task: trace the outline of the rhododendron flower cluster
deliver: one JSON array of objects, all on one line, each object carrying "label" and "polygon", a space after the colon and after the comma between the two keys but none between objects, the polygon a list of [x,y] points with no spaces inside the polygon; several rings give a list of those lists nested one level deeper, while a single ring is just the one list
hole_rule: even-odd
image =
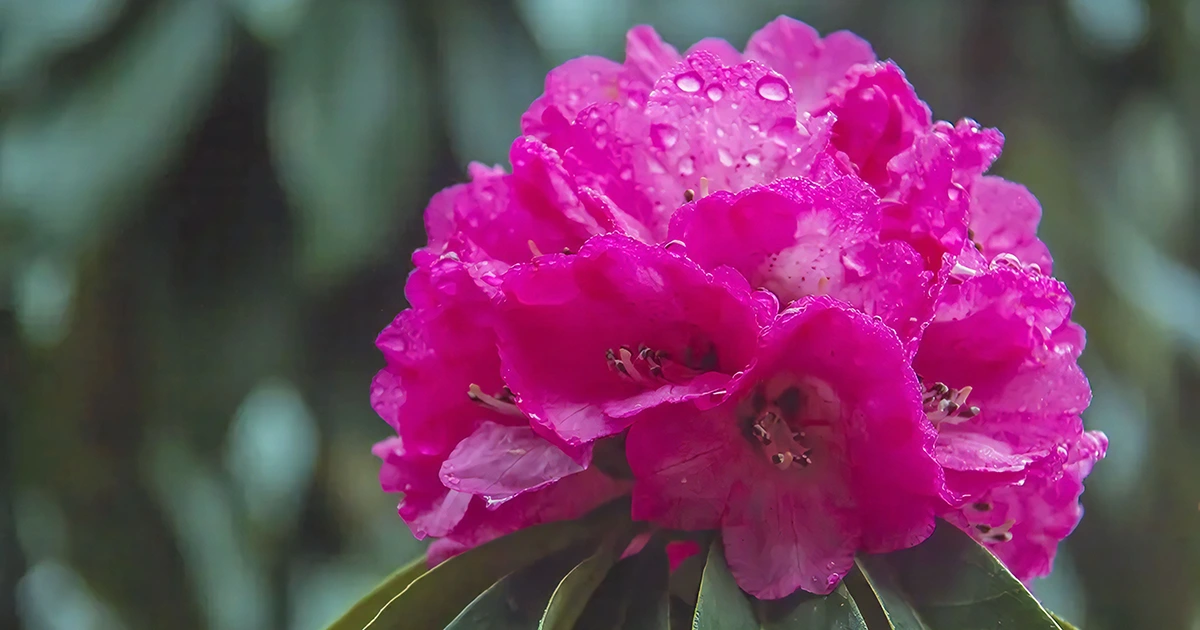
[{"label": "rhododendron flower cluster", "polygon": [[1071,319],[1072,297],[1052,276],[1049,252],[1035,234],[1041,207],[1026,188],[985,173],[1001,152],[1003,136],[970,120],[937,123],[895,64],[878,61],[869,44],[844,31],[826,36],[783,16],[753,35],[743,53],[721,40],[704,40],[682,55],[646,26],[630,31],[624,64],[593,57],[572,60],[550,72],[511,149],[511,170],[472,163],[469,181],[436,194],[425,213],[429,244],[417,252],[405,292],[411,305],[377,339],[388,364],[372,383],[372,405],[397,433],[377,446],[383,489],[403,493],[398,512],[417,537],[433,537],[432,562],[525,526],[578,516],[621,495],[632,494],[632,517],[671,530],[719,530],[737,584],[760,599],[781,598],[799,589],[828,594],[852,567],[854,554],[886,552],[919,544],[942,516],[988,546],[1022,580],[1048,574],[1058,544],[1079,521],[1082,480],[1105,451],[1106,437],[1081,426],[1091,390],[1077,363],[1085,335]]}]

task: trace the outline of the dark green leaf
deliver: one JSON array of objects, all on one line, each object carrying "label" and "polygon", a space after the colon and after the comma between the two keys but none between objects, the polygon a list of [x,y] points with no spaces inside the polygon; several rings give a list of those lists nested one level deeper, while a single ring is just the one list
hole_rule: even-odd
[{"label": "dark green leaf", "polygon": [[830,594],[825,596],[816,595],[800,590],[783,599],[756,602],[761,626],[764,630],[818,629],[825,630],[867,630],[867,626],[857,606],[843,583]]},{"label": "dark green leaf", "polygon": [[1058,625],[1062,630],[1079,630],[1076,626],[1068,622],[1056,613],[1050,612],[1051,617]]},{"label": "dark green leaf", "polygon": [[397,570],[332,624],[328,630],[362,630],[392,599],[406,588],[415,580],[427,572],[427,559],[423,554],[407,565]]},{"label": "dark green leaf", "polygon": [[311,0],[226,0],[248,30],[264,42],[275,44],[284,41],[303,19]]},{"label": "dark green leaf", "polygon": [[599,509],[584,519],[551,523],[528,528],[485,544],[444,562],[417,579],[386,605],[368,626],[372,630],[436,630],[444,628],[482,592],[508,574],[518,571],[547,556],[598,536],[627,519],[628,503],[619,501]]},{"label": "dark green leaf", "polygon": [[703,571],[693,624],[694,630],[755,630],[760,628],[750,600],[737,586],[724,558],[723,543],[719,538],[713,540],[708,551],[707,562]]},{"label": "dark green leaf", "polygon": [[913,548],[882,555],[864,555],[859,558],[859,565],[882,605],[895,630],[990,630],[994,628],[1019,628],[1023,630],[1058,630],[1058,626],[1019,581],[987,550],[958,528],[939,520],[934,534],[925,542]]},{"label": "dark green leaf", "polygon": [[644,550],[617,563],[586,606],[576,626],[576,630],[669,630],[669,600],[668,589],[669,566],[664,546],[661,541],[652,541]]},{"label": "dark green leaf", "polygon": [[542,559],[526,568],[508,575],[482,593],[447,626],[445,630],[532,630],[538,627],[542,613],[556,587],[564,577],[591,549],[591,545],[578,545]]},{"label": "dark green leaf", "polygon": [[571,630],[594,592],[603,581],[628,545],[632,537],[632,530],[625,530],[611,533],[595,552],[572,569],[558,585],[544,610],[539,626],[540,630]]}]

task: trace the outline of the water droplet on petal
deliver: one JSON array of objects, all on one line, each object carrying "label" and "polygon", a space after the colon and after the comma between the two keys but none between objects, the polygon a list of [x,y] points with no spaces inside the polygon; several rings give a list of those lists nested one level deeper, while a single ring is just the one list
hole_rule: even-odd
[{"label": "water droplet on petal", "polygon": [[678,132],[676,128],[670,125],[664,124],[656,124],[652,126],[653,141],[662,149],[669,149],[675,145],[678,139]]},{"label": "water droplet on petal", "polygon": [[603,134],[607,133],[608,129],[607,123],[601,120],[595,124],[594,129],[595,133],[599,134]]},{"label": "water droplet on petal", "polygon": [[691,176],[694,172],[694,163],[691,157],[686,157],[679,163],[679,169],[681,176]]},{"label": "water droplet on petal", "polygon": [[706,93],[709,99],[715,102],[719,101],[723,96],[723,89],[718,85],[712,85],[707,89]]},{"label": "water droplet on petal", "polygon": [[760,151],[753,149],[746,152],[743,156],[743,158],[749,165],[754,166],[758,165],[761,161],[762,157]]},{"label": "water droplet on petal", "polygon": [[767,100],[777,102],[785,100],[788,95],[789,89],[785,81],[778,77],[768,75],[759,80],[757,86],[757,91],[759,96]]},{"label": "water droplet on petal", "polygon": [[632,179],[633,174],[631,169],[623,169],[619,174],[620,179],[625,180],[623,181],[628,181]]},{"label": "water droplet on petal", "polygon": [[683,91],[689,93],[694,93],[699,91],[702,86],[700,78],[698,74],[694,72],[685,72],[675,77],[675,82],[678,88]]},{"label": "water droplet on petal", "polygon": [[718,148],[718,157],[721,164],[727,167],[732,167],[734,163],[732,155],[727,150],[723,148]]}]

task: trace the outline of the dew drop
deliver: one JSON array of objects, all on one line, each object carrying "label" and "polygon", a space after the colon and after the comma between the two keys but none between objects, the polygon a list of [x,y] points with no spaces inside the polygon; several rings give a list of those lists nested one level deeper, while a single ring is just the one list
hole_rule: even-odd
[{"label": "dew drop", "polygon": [[675,145],[678,139],[678,132],[676,128],[670,125],[664,124],[655,124],[652,128],[653,140],[661,149],[669,149]]},{"label": "dew drop", "polygon": [[712,85],[707,89],[706,93],[709,99],[715,102],[720,101],[723,96],[723,89],[718,85]]},{"label": "dew drop", "polygon": [[608,129],[607,123],[602,120],[595,124],[594,129],[595,133],[599,134],[603,134],[607,133]]},{"label": "dew drop", "polygon": [[726,149],[722,148],[718,148],[718,157],[721,164],[727,167],[732,167],[734,163],[733,157]]},{"label": "dew drop", "polygon": [[679,170],[681,176],[691,176],[694,172],[694,162],[691,157],[686,157],[680,161]]},{"label": "dew drop", "polygon": [[787,99],[789,89],[786,83],[783,79],[773,76],[768,75],[759,80],[757,86],[757,91],[760,97],[767,100],[777,102]]},{"label": "dew drop", "polygon": [[700,78],[695,72],[685,72],[675,77],[675,83],[680,90],[689,93],[694,93],[699,91],[702,86]]},{"label": "dew drop", "polygon": [[761,161],[762,157],[760,151],[753,149],[748,151],[743,155],[743,159],[751,166],[757,166]]},{"label": "dew drop", "polygon": [[620,171],[619,176],[621,180],[627,181],[631,180],[633,175],[632,170],[627,168]]},{"label": "dew drop", "polygon": [[960,192],[957,186],[952,186],[947,192],[947,196],[951,202],[958,200],[960,196]]}]

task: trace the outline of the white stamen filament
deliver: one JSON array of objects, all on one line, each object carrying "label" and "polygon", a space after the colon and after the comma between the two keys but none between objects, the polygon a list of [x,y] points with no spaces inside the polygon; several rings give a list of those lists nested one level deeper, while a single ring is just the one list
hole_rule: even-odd
[{"label": "white stamen filament", "polygon": [[699,197],[702,198],[708,196],[709,192],[709,180],[705,177],[701,177],[699,180]]},{"label": "white stamen filament", "polygon": [[[514,403],[508,400],[504,400],[484,393],[477,384],[471,383],[468,389],[468,396],[471,400],[500,413],[521,417],[523,416],[522,412],[518,409]],[[505,387],[505,398],[510,397],[510,393]]]},{"label": "white stamen filament", "polygon": [[531,238],[528,242],[528,246],[531,252],[534,257],[539,257],[543,255],[543,254],[538,247],[534,241]]}]

